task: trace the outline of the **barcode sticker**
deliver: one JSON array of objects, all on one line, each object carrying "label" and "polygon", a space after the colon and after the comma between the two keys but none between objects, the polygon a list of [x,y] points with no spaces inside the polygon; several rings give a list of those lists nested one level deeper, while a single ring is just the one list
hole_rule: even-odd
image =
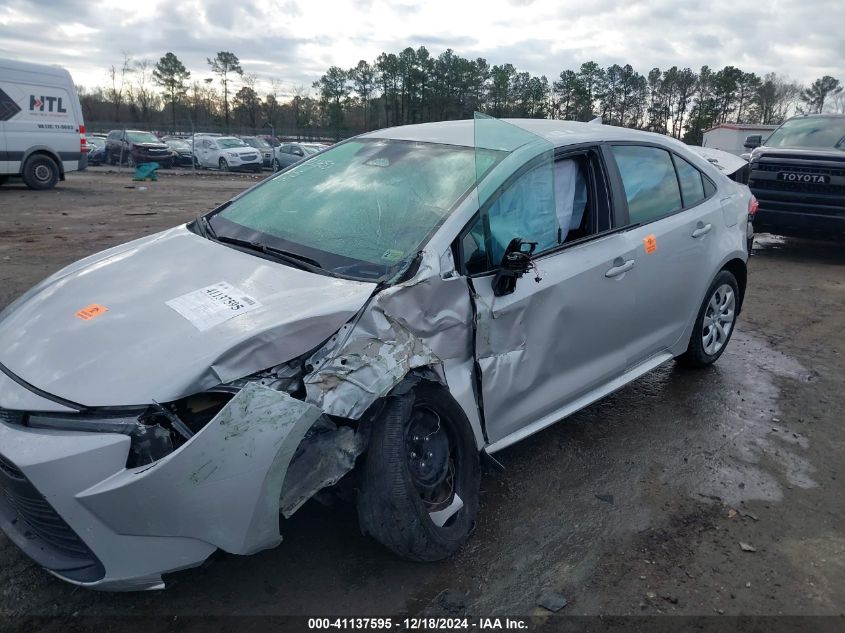
[{"label": "barcode sticker", "polygon": [[261,303],[255,298],[234,287],[226,282],[220,282],[167,301],[166,304],[190,322],[198,330],[202,332],[231,319],[261,307]]}]

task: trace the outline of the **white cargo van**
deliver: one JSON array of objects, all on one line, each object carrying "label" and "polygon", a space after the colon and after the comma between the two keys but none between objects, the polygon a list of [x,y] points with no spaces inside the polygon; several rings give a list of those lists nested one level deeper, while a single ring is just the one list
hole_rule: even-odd
[{"label": "white cargo van", "polygon": [[68,71],[60,67],[34,64],[4,59],[0,59],[0,184],[11,178],[20,177],[31,189],[45,189],[53,187],[59,179],[63,181],[67,172],[86,168],[87,160],[87,148],[81,108],[74,84]]}]

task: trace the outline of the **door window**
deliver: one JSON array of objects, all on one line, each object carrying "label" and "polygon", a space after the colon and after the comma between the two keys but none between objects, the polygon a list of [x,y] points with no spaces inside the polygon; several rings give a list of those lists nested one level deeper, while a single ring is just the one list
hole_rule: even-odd
[{"label": "door window", "polygon": [[616,145],[611,148],[620,172],[628,204],[629,220],[631,224],[645,224],[683,208],[678,181],[669,151],[653,147],[626,145]]},{"label": "door window", "polygon": [[597,204],[593,174],[598,174],[594,155],[590,152],[565,158],[550,164],[545,163],[530,170],[518,178],[488,207],[487,212],[479,215],[463,236],[460,243],[464,266],[468,274],[484,273],[497,267],[510,240],[517,236],[526,241],[537,242],[536,254],[589,236],[610,228],[608,204]]}]

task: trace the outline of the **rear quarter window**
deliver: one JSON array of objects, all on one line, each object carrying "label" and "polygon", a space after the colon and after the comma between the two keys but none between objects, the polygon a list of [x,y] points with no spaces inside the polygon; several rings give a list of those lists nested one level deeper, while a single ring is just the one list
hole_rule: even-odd
[{"label": "rear quarter window", "polygon": [[676,155],[674,157],[684,205],[686,207],[696,204],[705,199],[704,181],[701,172],[684,159]]}]

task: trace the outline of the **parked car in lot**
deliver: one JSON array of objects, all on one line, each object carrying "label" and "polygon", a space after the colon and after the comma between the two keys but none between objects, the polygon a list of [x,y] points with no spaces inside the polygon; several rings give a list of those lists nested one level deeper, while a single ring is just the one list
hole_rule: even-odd
[{"label": "parked car in lot", "polygon": [[240,138],[248,145],[256,149],[261,154],[264,168],[272,168],[273,160],[273,148],[262,136],[244,136]]},{"label": "parked car in lot", "polygon": [[298,162],[302,160],[306,157],[314,154],[328,147],[328,145],[313,143],[284,143],[274,149],[273,170],[278,171]]},{"label": "parked car in lot", "polygon": [[58,577],[86,587],[117,590],[161,588],[163,574],[201,564],[217,549],[241,555],[280,544],[280,513],[287,518],[317,493],[355,499],[361,528],[398,555],[423,562],[454,554],[470,536],[479,508],[480,458],[518,442],[672,359],[697,368],[717,361],[730,341],[746,288],[746,230],[751,194],[681,143],[665,136],[616,127],[552,120],[479,119],[396,127],[351,138],[276,175],[191,222],[93,255],[54,274],[0,312],[0,525],[18,547]]},{"label": "parked car in lot", "polygon": [[193,152],[191,144],[189,141],[181,138],[171,138],[164,138],[163,141],[173,153],[175,165],[188,166],[193,166]]},{"label": "parked car in lot", "polygon": [[746,147],[751,149],[749,187],[759,201],[759,210],[754,220],[755,229],[785,235],[845,235],[845,115],[826,114],[795,117],[786,121],[772,133],[762,146],[760,135],[750,135],[746,140]]},{"label": "parked car in lot", "polygon": [[258,150],[248,145],[241,139],[233,137],[202,135],[195,135],[194,140],[193,151],[198,167],[215,168],[224,171],[261,171],[263,160]]},{"label": "parked car in lot", "polygon": [[112,165],[124,163],[131,167],[143,163],[156,162],[164,168],[170,168],[174,163],[174,154],[167,145],[154,134],[150,132],[138,130],[112,130],[108,135],[106,141],[106,149],[107,161]]},{"label": "parked car in lot", "polygon": [[105,137],[97,135],[98,136],[90,135],[86,137],[88,149],[88,157],[87,159],[88,165],[94,166],[101,165],[105,160]]}]

